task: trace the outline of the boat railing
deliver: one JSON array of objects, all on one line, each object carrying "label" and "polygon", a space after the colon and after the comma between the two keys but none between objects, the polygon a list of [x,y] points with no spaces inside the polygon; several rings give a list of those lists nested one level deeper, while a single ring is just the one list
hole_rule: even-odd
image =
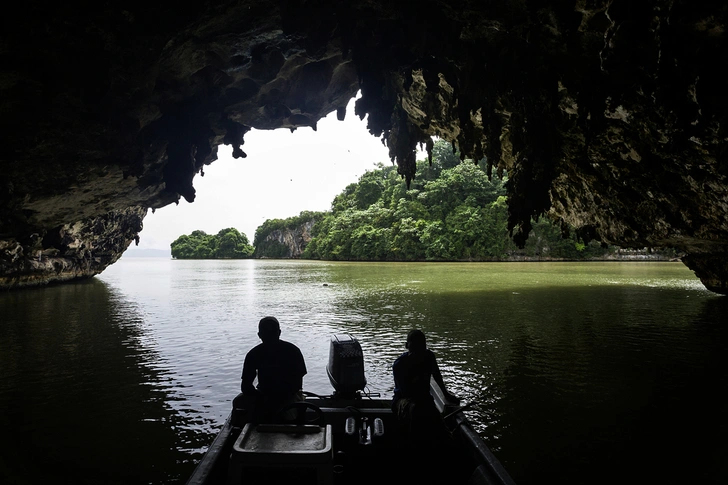
[{"label": "boat railing", "polygon": [[473,408],[473,404],[460,405],[447,399],[443,391],[435,381],[431,379],[430,385],[435,404],[446,420],[454,420],[454,430],[468,444],[466,448],[471,449],[480,463],[469,483],[488,485],[515,485],[514,481],[497,458],[487,446],[484,440],[472,427],[463,411]]}]

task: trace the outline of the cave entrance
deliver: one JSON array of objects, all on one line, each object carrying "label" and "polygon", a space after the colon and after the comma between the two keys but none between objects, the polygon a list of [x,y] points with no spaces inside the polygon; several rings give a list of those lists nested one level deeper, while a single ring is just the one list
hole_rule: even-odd
[{"label": "cave entrance", "polygon": [[218,146],[218,159],[204,169],[204,175],[196,175],[193,182],[196,192],[195,202],[189,204],[182,197],[178,205],[173,204],[148,213],[145,219],[138,246],[131,245],[129,252],[156,250],[169,252],[171,242],[180,236],[198,230],[211,234],[232,226],[246,235],[252,244],[256,230],[266,219],[283,219],[296,216],[303,211],[325,211],[330,209],[333,199],[368,170],[374,170],[379,163],[391,164],[387,149],[378,138],[370,134],[366,127],[367,119],[362,120],[354,114],[355,97],[347,105],[347,115],[343,121],[338,120],[335,111],[318,122],[316,131],[309,127],[299,128],[293,132],[287,129],[267,130],[252,130],[246,134],[243,148],[248,157],[236,159],[232,157],[232,146],[222,145]]}]

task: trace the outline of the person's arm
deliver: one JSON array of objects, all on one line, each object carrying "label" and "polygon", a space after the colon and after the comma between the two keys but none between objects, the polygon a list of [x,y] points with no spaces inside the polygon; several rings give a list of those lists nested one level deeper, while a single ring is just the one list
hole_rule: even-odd
[{"label": "person's arm", "polygon": [[298,376],[297,382],[297,387],[296,391],[303,389],[303,378],[307,373],[307,369],[305,364],[305,360],[301,351],[297,347],[298,353],[298,361],[296,367],[296,372]]},{"label": "person's arm", "polygon": [[402,355],[396,359],[392,365],[392,373],[394,384],[392,399],[392,408],[398,416],[401,411],[396,409],[397,404],[404,396],[407,391],[403,389],[402,360]]},{"label": "person's arm", "polygon": [[394,362],[392,366],[392,373],[394,384],[394,388],[395,394],[398,394],[398,391],[401,391],[400,372],[400,366],[401,358],[397,358]]},{"label": "person's arm", "polygon": [[251,364],[249,357],[250,357],[250,353],[248,353],[245,358],[243,366],[241,381],[241,390],[243,394],[252,395],[256,391],[253,383],[256,377],[257,372],[256,371],[255,366]]}]

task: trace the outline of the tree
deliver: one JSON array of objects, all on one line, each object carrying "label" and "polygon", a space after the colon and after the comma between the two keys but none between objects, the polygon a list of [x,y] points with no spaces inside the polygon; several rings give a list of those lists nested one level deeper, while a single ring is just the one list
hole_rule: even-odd
[{"label": "tree", "polygon": [[249,243],[247,236],[234,228],[220,230],[217,235],[210,235],[200,230],[195,230],[189,235],[182,235],[171,243],[172,257],[176,259],[212,259],[227,258],[238,259],[251,257],[254,249]]},{"label": "tree", "polygon": [[447,169],[452,168],[461,163],[459,152],[453,149],[452,144],[443,140],[439,140],[434,143],[432,151],[433,161],[433,165],[437,164],[442,169]]},{"label": "tree", "polygon": [[421,241],[420,237],[426,225],[424,219],[416,220],[410,217],[405,217],[394,224],[392,231],[392,241],[391,250],[396,260],[407,261],[425,260],[425,248]]},{"label": "tree", "polygon": [[236,228],[228,228],[220,231],[217,235],[217,248],[214,255],[218,258],[248,258],[252,256],[254,249],[249,243],[247,236],[241,233]]},{"label": "tree", "polygon": [[355,207],[360,210],[363,210],[379,200],[383,192],[383,184],[381,175],[378,172],[370,171],[362,175],[354,190],[353,195],[355,203]]}]

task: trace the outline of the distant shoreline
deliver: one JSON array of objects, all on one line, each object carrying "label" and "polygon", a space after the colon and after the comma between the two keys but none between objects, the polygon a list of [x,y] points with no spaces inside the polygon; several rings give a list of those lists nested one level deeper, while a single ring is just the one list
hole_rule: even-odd
[{"label": "distant shoreline", "polygon": [[[656,262],[660,261],[671,262],[680,262],[680,257],[672,257],[670,258],[652,253],[634,252],[632,253],[623,253],[611,254],[605,257],[594,258],[575,260],[557,258],[541,257],[513,256],[507,258],[487,260],[479,260],[423,261],[418,260],[413,262],[579,262],[632,261]],[[145,249],[131,247],[121,256],[124,258],[156,258],[179,259],[172,257],[171,250],[155,249]],[[298,259],[304,260],[301,258],[277,258],[263,257],[261,258],[238,258],[241,259],[279,259],[283,260]],[[224,259],[228,260],[231,258],[182,258],[179,260],[192,259]],[[385,262],[377,260],[362,260],[360,261]]]},{"label": "distant shoreline", "polygon": [[270,257],[252,258],[174,258],[170,256],[170,259],[177,261],[217,261],[257,260],[276,261],[319,261],[323,262],[390,263],[525,263],[534,262],[573,263],[608,262],[683,262],[678,258],[655,257],[651,258],[629,257],[619,257],[576,259],[533,257],[524,257],[505,259],[471,260],[418,260],[406,261],[384,260],[332,260],[297,258],[274,258]]},{"label": "distant shoreline", "polygon": [[138,248],[133,247],[128,249],[123,253],[122,258],[136,258],[140,257],[145,258],[172,258],[171,250]]}]

